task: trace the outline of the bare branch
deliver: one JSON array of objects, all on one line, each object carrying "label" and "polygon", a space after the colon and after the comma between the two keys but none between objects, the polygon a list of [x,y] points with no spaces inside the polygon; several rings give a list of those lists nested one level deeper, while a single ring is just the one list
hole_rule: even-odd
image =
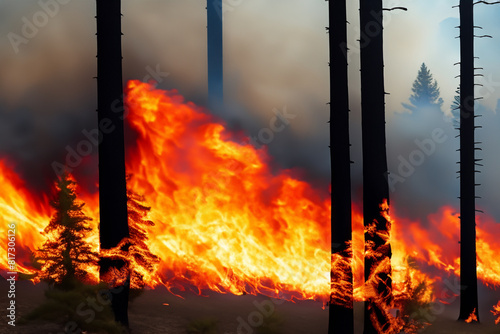
[{"label": "bare branch", "polygon": [[496,4],[500,4],[500,1],[490,2],[485,1],[481,0],[482,1],[479,1],[473,4],[473,5],[480,4],[492,5]]},{"label": "bare branch", "polygon": [[396,10],[400,10],[407,11],[407,8],[403,7],[394,7],[392,8],[383,8],[383,10],[388,11]]}]

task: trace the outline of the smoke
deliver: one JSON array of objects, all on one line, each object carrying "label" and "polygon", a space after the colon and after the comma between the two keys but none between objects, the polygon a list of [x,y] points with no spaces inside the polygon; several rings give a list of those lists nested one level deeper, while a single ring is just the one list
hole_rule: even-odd
[{"label": "smoke", "polygon": [[[264,145],[275,159],[274,169],[300,167],[306,170],[304,176],[323,187],[328,183],[330,166],[328,131],[329,105],[328,37],[325,28],[328,24],[327,3],[296,0],[244,0],[237,2],[225,2],[224,60],[226,107],[209,112],[225,120],[229,128],[258,139],[258,145]],[[0,124],[0,156],[14,160],[18,171],[29,184],[41,191],[56,177],[51,163],[65,161],[69,147],[73,148],[86,138],[82,132],[96,127],[96,76],[95,4],[91,1],[72,1],[60,6],[57,14],[52,17],[16,52],[7,36],[10,32],[22,36],[25,20],[31,22],[43,9],[37,0],[19,2],[5,1],[0,4],[0,32],[5,38],[0,39]],[[456,151],[458,141],[450,124],[443,120],[458,83],[458,68],[452,64],[458,61],[458,40],[455,40],[458,11],[447,4],[429,0],[410,0],[404,3],[409,12],[393,11],[384,13],[385,69],[386,85],[387,129],[389,169],[396,175],[402,157],[408,160],[416,147],[415,140],[431,139],[434,128],[442,128],[448,139],[436,147],[404,182],[396,183],[391,197],[398,206],[412,216],[424,216],[438,205],[457,202]],[[123,0],[123,51],[124,79],[156,80],[160,89],[177,89],[186,99],[202,106],[207,103],[206,24],[206,1]],[[480,93],[488,96],[484,100],[485,111],[483,135],[485,167],[478,177],[487,180],[477,192],[484,197],[478,204],[500,218],[493,199],[496,192],[495,170],[498,166],[493,138],[497,138],[495,108],[500,95],[500,71],[494,64],[499,44],[490,39],[477,41],[487,85]],[[355,199],[359,201],[362,179],[359,56],[359,25],[357,3],[349,2],[348,12],[352,161],[352,176]],[[421,62],[426,62],[440,86],[445,103],[441,111],[409,115],[402,112],[401,102],[406,102],[411,93],[411,86]],[[95,188],[97,161],[95,149],[75,171],[87,188]],[[479,23],[484,25],[485,33],[498,34],[500,27],[494,19],[498,9],[482,9],[478,6]],[[275,112],[285,109],[295,116],[281,131],[273,131]],[[386,1],[385,7],[396,5],[397,1]]]},{"label": "smoke", "polygon": [[398,205],[398,212],[404,216],[416,218],[424,218],[431,212],[435,212],[444,204],[454,204],[458,195],[457,166],[458,156],[458,143],[452,120],[443,113],[438,106],[430,107],[417,106],[416,110],[411,113],[397,113],[387,120],[387,142],[389,177],[388,177],[392,198]]},{"label": "smoke", "polygon": [[[56,177],[50,165],[55,161],[64,163],[68,151],[67,146],[72,148],[85,138],[81,131],[94,129],[96,121],[96,82],[91,78],[96,75],[95,6],[92,2],[70,2],[57,8],[57,13],[53,17],[36,1],[18,3],[2,3],[1,13],[12,13],[0,25],[2,34],[6,36],[12,33],[23,39],[23,43],[13,43],[11,38],[1,39],[0,59],[3,65],[1,70],[0,117],[5,128],[0,145],[0,156],[14,160],[18,171],[29,184],[41,190]],[[296,20],[293,16],[283,15],[276,23],[276,13],[282,13],[292,3],[266,4],[265,14],[260,13],[263,3],[244,2],[224,13],[226,21],[225,39],[226,87],[227,108],[209,111],[224,119],[230,128],[241,130],[250,136],[257,136],[268,127],[274,115],[273,110],[285,107],[297,117],[281,131],[274,133],[272,140],[262,141],[276,157],[281,167],[311,167],[314,175],[328,175],[327,105],[328,97],[327,48],[326,17],[322,18],[324,24],[312,24],[325,6],[311,7],[300,1],[294,1],[297,11],[308,10],[313,16],[302,15],[303,20]],[[155,80],[161,89],[176,89],[189,100],[201,105],[206,105],[206,14],[204,1],[123,1],[123,26],[124,82],[130,79]],[[74,172],[89,176],[96,160],[95,152]],[[39,26],[35,19],[47,15],[48,20]],[[253,23],[256,15],[262,23],[258,27]],[[322,147],[316,156],[311,154],[316,147]],[[95,186],[95,179],[88,179],[89,187]],[[311,45],[305,48],[302,41],[310,41]],[[260,40],[261,47],[252,47]],[[295,143],[291,149],[287,148],[288,143]],[[26,30],[33,33],[29,36],[25,35]],[[319,127],[321,135],[315,136]]]}]

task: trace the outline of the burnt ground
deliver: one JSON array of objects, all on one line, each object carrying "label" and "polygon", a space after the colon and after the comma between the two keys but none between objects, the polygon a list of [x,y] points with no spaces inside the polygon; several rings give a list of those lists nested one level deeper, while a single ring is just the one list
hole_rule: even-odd
[{"label": "burnt ground", "polygon": [[[186,330],[193,321],[209,318],[218,323],[216,334],[241,334],[260,333],[256,325],[263,321],[268,323],[278,320],[280,331],[266,332],[270,334],[327,334],[328,309],[323,309],[321,302],[307,301],[274,303],[267,297],[250,295],[238,296],[209,292],[207,296],[200,296],[194,293],[183,293],[183,299],[173,295],[164,288],[158,288],[154,290],[147,290],[130,304],[129,313],[132,334],[168,333],[175,334],[186,334]],[[500,333],[500,325],[495,326],[488,307],[484,307],[480,312],[481,324],[466,325],[455,320],[458,313],[458,299],[432,315],[434,324],[420,333],[429,334],[461,334],[476,333],[487,334]],[[6,280],[0,278],[0,305],[1,311],[0,333],[39,334],[58,334],[64,333],[62,324],[36,322],[14,327],[7,325],[6,310],[8,299],[7,294],[8,286]],[[44,291],[46,287],[42,284],[36,285],[26,281],[16,283],[16,312],[18,316],[29,312],[44,300]],[[488,290],[490,292],[482,295],[485,305],[494,304],[500,297],[500,291]],[[361,321],[363,309],[362,303],[355,303],[355,317]],[[362,334],[361,323],[356,323],[356,334]]]}]

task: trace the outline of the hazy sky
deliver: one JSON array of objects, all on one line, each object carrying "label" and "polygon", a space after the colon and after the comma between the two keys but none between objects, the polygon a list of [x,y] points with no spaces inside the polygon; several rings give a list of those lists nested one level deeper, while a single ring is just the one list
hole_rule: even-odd
[{"label": "hazy sky", "polygon": [[[226,120],[231,127],[241,129],[253,136],[269,124],[274,107],[297,115],[287,130],[277,134],[269,146],[270,152],[283,167],[303,166],[318,179],[326,178],[329,170],[328,129],[329,74],[328,69],[327,2],[322,0],[225,0],[224,56],[227,109],[212,111]],[[93,128],[96,118],[96,84],[92,77],[96,75],[95,1],[67,0],[0,0],[0,156],[8,156],[17,162],[19,169],[41,188],[53,174],[49,164],[65,155],[64,147],[82,139],[81,130]],[[459,61],[458,24],[458,0],[393,0],[384,2],[384,7],[405,6],[409,11],[384,12],[385,75],[388,139],[396,142],[389,145],[389,167],[394,173],[399,166],[399,155],[406,159],[415,148],[414,139],[425,140],[436,127],[446,127],[450,123],[439,123],[443,115],[409,118],[401,104],[408,101],[420,64],[425,61],[439,85],[444,103],[442,111],[448,113],[458,82],[459,67],[452,65]],[[123,0],[123,47],[125,79],[144,79],[154,68],[170,75],[161,78],[159,88],[178,89],[187,99],[203,105],[206,101],[206,0]],[[495,134],[500,132],[500,119],[495,113],[500,95],[500,65],[496,62],[500,55],[500,6],[476,5],[476,24],[485,28],[476,32],[494,37],[476,40],[477,67],[483,67],[484,77],[476,80],[485,85],[477,93],[482,96],[484,150],[482,154],[487,163],[481,177],[488,180],[480,191],[485,199],[478,203],[500,220],[500,213],[495,204],[500,182],[495,180],[495,171],[500,169]],[[441,145],[405,182],[398,185],[392,197],[403,203],[421,203],[418,208],[437,203],[456,205],[458,182],[455,178],[454,133],[450,133],[445,145]],[[354,188],[361,184],[359,135],[360,109],[359,102],[358,1],[349,1],[350,74]],[[22,43],[13,43],[13,34],[26,38]],[[439,176],[444,173],[453,173],[453,178]],[[34,30],[26,26],[37,24]]]}]

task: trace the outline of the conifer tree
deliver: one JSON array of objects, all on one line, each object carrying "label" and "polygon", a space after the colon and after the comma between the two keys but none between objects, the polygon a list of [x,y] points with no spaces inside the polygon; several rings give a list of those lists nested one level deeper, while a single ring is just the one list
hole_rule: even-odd
[{"label": "conifer tree", "polygon": [[56,184],[56,197],[51,201],[51,205],[56,211],[48,225],[44,230],[47,240],[40,249],[35,252],[37,262],[41,264],[38,278],[63,289],[70,288],[73,284],[74,280],[85,281],[89,280],[88,270],[90,265],[96,267],[98,259],[97,253],[93,251],[91,246],[85,239],[92,230],[89,223],[92,219],[84,214],[82,210],[85,204],[77,199],[75,188],[76,184],[68,174],[63,174]]},{"label": "conifer tree", "polygon": [[135,264],[131,266],[132,270],[131,275],[131,288],[143,288],[145,284],[144,279],[144,273],[152,273],[154,272],[159,261],[159,257],[151,252],[148,245],[147,246],[148,235],[146,228],[156,225],[148,217],[151,207],[147,206],[145,200],[144,196],[138,194],[130,190],[127,191],[130,241],[130,247],[129,252]]},{"label": "conifer tree", "polygon": [[[118,246],[112,249],[102,251],[101,256],[111,260],[119,260],[125,262],[130,271],[129,273],[114,273],[119,276],[130,275],[130,287],[133,289],[140,289],[145,286],[144,275],[150,275],[156,271],[156,267],[159,262],[159,257],[151,252],[147,243],[148,237],[147,228],[155,225],[148,217],[151,208],[147,205],[144,196],[140,195],[129,189],[128,188],[127,193],[128,221],[129,225],[129,238],[125,238]],[[130,176],[126,177],[129,181]]]},{"label": "conifer tree", "polygon": [[412,88],[412,94],[410,98],[411,105],[404,103],[403,104],[404,107],[414,112],[417,108],[423,107],[436,106],[440,108],[444,102],[440,96],[440,91],[437,82],[433,77],[426,65],[423,62],[418,73],[417,77],[414,82]]}]

